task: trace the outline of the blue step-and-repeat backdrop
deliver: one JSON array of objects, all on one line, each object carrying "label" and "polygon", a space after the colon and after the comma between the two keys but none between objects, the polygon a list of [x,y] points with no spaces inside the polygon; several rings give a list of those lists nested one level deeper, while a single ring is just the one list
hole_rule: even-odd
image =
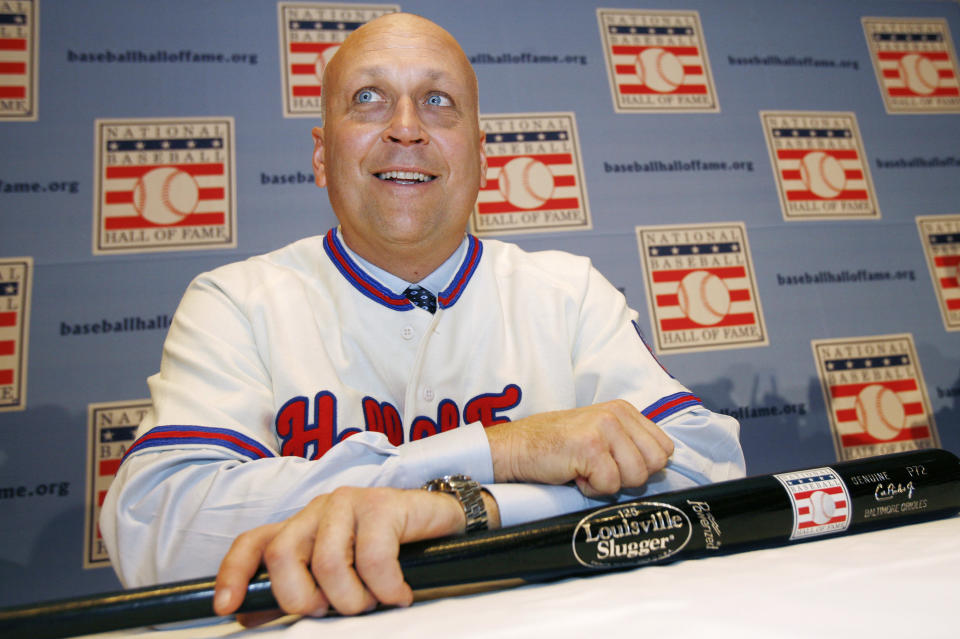
[{"label": "blue step-and-repeat backdrop", "polygon": [[149,401],[145,378],[157,370],[166,328],[188,281],[202,271],[324,232],[336,223],[325,194],[311,183],[311,129],[318,121],[321,70],[348,32],[385,11],[404,10],[428,16],[455,34],[476,68],[490,167],[470,224],[477,236],[505,238],[531,250],[552,248],[588,255],[639,311],[645,337],[666,367],[714,409],[739,418],[749,473],[757,474],[918,447],[960,448],[960,71],[956,52],[960,3],[944,0],[694,0],[646,2],[404,0],[398,4],[290,2],[0,0],[0,606],[117,588],[95,525],[102,497]]}]

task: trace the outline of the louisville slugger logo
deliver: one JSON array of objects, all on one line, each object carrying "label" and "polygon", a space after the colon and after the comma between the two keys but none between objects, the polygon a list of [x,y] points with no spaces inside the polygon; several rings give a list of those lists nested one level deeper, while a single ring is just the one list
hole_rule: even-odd
[{"label": "louisville slugger logo", "polygon": [[595,568],[611,566],[638,565],[662,560],[682,550],[691,539],[692,529],[690,519],[684,511],[670,504],[655,502],[639,502],[595,510],[581,520],[574,531],[572,545],[574,556],[581,565]]},{"label": "louisville slugger logo", "polygon": [[232,118],[196,118],[190,119],[97,120],[96,125],[96,176],[93,254],[220,248],[236,247],[234,127]]},{"label": "louisville slugger logo", "polygon": [[830,418],[838,460],[845,460],[939,446],[939,441],[912,338],[909,334],[829,340],[813,340],[812,345]]},{"label": "louisville slugger logo", "polygon": [[315,117],[321,114],[320,103],[322,75],[326,66],[347,36],[366,22],[382,15],[401,10],[397,5],[280,2],[278,6],[281,72],[284,94],[284,117]]},{"label": "louisville slugger logo", "polygon": [[39,10],[39,0],[18,0],[14,2],[0,2],[0,121],[36,121],[38,116],[37,105],[38,16]]},{"label": "louisville slugger logo", "polygon": [[947,22],[941,18],[882,18],[864,17],[862,21],[865,35],[885,107],[889,114],[912,113],[960,112],[960,85],[957,60]]},{"label": "louisville slugger logo", "polygon": [[485,148],[488,164],[486,185],[481,189],[471,222],[475,232],[480,235],[537,231],[584,230],[592,228],[575,119],[572,113],[543,113],[541,114],[483,115],[480,119],[481,128],[486,134]]},{"label": "louisville slugger logo", "polygon": [[946,331],[960,331],[960,215],[943,215],[941,216],[920,216],[916,218],[921,241]]},{"label": "louisville slugger logo", "polygon": [[740,222],[727,224],[636,227],[638,246],[643,267],[657,351],[661,353],[763,345],[769,344],[762,314],[744,225]]},{"label": "louisville slugger logo", "polygon": [[596,9],[615,110],[619,113],[644,112],[714,112],[719,110],[698,12],[693,11],[665,11]]},{"label": "louisville slugger logo", "polygon": [[850,219],[879,218],[880,214],[855,115],[851,113],[809,112],[761,112],[761,118],[780,197],[784,220],[825,219]]}]

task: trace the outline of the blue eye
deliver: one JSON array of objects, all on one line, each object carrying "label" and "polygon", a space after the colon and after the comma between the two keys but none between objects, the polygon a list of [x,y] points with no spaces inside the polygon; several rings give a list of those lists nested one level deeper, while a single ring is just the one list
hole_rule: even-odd
[{"label": "blue eye", "polygon": [[370,89],[362,89],[355,95],[355,100],[360,103],[368,103],[378,101],[379,95],[378,97],[377,93]]},{"label": "blue eye", "polygon": [[426,101],[428,105],[435,106],[450,106],[452,103],[449,97],[441,94],[433,94],[428,97]]}]

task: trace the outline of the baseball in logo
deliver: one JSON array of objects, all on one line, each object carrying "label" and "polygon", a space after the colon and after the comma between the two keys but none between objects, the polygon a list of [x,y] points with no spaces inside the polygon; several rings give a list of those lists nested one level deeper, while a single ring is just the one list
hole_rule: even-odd
[{"label": "baseball in logo", "polygon": [[133,120],[96,120],[96,175],[93,254],[227,248],[236,247],[234,127],[232,118],[199,118],[195,119]]},{"label": "baseball in logo", "polygon": [[284,117],[316,117],[320,115],[320,101],[322,76],[326,66],[346,37],[364,23],[381,15],[399,11],[399,5],[307,3],[288,3],[282,2],[277,5],[280,36],[280,57],[284,96]]},{"label": "baseball in logo", "polygon": [[37,107],[36,92],[37,84],[38,0],[19,0],[15,2],[0,2],[0,121],[37,121]]},{"label": "baseball in logo", "polygon": [[843,461],[876,455],[940,446],[911,334],[831,340],[813,340],[812,345],[830,418],[838,460]]},{"label": "baseball in logo", "polygon": [[717,112],[719,108],[698,13],[694,11],[665,11],[596,9],[615,111],[619,113],[654,112]]},{"label": "baseball in logo", "polygon": [[26,406],[26,399],[28,336],[30,317],[30,297],[33,273],[33,260],[29,257],[0,258],[0,411],[23,410]]},{"label": "baseball in logo", "polygon": [[768,345],[768,340],[757,290],[744,224],[738,221],[724,224],[636,227],[638,245],[645,276],[651,320],[659,353],[686,352],[712,349]]},{"label": "baseball in logo", "polygon": [[809,112],[760,112],[761,118],[785,220],[832,219],[875,219],[881,217],[855,115],[851,113]]},{"label": "baseball in logo", "polygon": [[862,21],[866,39],[886,110],[889,114],[908,113],[960,113],[960,88],[957,59],[946,20],[941,18],[882,18],[864,17]]},{"label": "baseball in logo", "polygon": [[940,216],[920,216],[916,218],[921,241],[946,330],[951,331],[960,330],[960,215],[944,215]]},{"label": "baseball in logo", "polygon": [[846,486],[834,470],[827,467],[774,475],[790,496],[794,519],[790,540],[804,539],[820,535],[845,531],[851,524],[851,499]]},{"label": "baseball in logo", "polygon": [[546,113],[542,114],[481,115],[481,127],[486,135],[485,147],[488,163],[486,186],[481,188],[471,221],[474,232],[479,235],[526,232],[591,229],[591,223],[575,119],[572,113]]},{"label": "baseball in logo", "polygon": [[151,405],[149,399],[92,404],[88,405],[88,461],[86,485],[84,568],[93,568],[109,566],[109,560],[99,529],[99,516],[104,499],[118,469],[123,456],[134,441],[137,427]]}]

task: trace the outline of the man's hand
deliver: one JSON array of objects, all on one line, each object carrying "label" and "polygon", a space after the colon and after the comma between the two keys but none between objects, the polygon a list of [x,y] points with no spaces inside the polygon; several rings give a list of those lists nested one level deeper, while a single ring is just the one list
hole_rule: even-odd
[{"label": "man's hand", "polygon": [[[241,534],[235,541],[222,562],[216,578],[214,609],[218,615],[231,614],[240,606],[251,578],[264,563],[269,571],[274,595],[283,611],[289,614],[322,616],[332,607],[342,614],[355,614],[370,610],[379,603],[400,606],[412,604],[413,592],[405,582],[397,559],[400,544],[428,538],[455,534],[465,529],[465,517],[462,505],[451,495],[417,490],[345,487],[315,498],[302,510],[283,522],[262,526]],[[247,626],[278,617],[279,613],[253,613],[239,618]],[[489,509],[497,510],[492,498],[485,497]],[[492,524],[499,526],[499,515],[494,511]]]},{"label": "man's hand", "polygon": [[495,482],[533,482],[560,485],[574,480],[583,494],[590,497],[615,493],[621,489],[642,486],[652,474],[664,468],[673,450],[673,442],[659,427],[645,417],[631,404],[623,399],[569,410],[537,414],[517,421],[495,425],[486,429],[493,460]]}]

